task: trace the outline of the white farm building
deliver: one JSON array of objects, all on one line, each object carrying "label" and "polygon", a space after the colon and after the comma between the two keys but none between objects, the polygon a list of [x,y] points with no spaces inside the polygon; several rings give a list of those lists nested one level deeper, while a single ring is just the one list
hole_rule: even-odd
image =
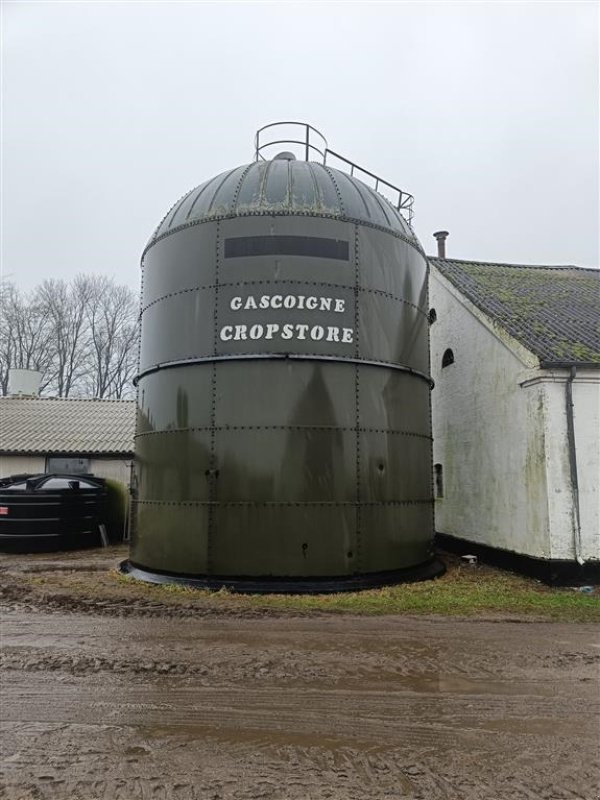
[{"label": "white farm building", "polygon": [[431,370],[435,385],[432,395],[434,450],[434,483],[436,528],[441,545],[476,554],[513,556],[523,568],[555,578],[565,571],[573,575],[597,575],[600,564],[600,337],[599,333],[600,271],[590,269],[485,263],[430,257]]},{"label": "white farm building", "polygon": [[92,473],[99,477],[110,478],[129,484],[131,463],[133,458],[135,423],[135,402],[118,400],[70,399],[20,395],[0,397],[0,478],[22,473],[58,472],[63,473]]}]

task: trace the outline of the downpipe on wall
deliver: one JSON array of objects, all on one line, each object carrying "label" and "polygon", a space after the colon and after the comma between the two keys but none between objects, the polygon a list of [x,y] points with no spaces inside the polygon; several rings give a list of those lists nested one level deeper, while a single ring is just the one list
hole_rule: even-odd
[{"label": "downpipe on wall", "polygon": [[570,472],[573,500],[574,514],[574,548],[576,560],[580,565],[584,565],[585,561],[582,555],[580,509],[577,463],[576,446],[574,423],[573,384],[577,371],[575,366],[571,366],[569,375],[566,382],[566,399],[567,431]]}]

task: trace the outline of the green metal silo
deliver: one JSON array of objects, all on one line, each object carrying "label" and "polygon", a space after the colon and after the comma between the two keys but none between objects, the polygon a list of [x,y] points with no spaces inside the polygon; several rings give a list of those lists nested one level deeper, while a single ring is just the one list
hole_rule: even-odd
[{"label": "green metal silo", "polygon": [[440,570],[432,555],[433,519],[427,300],[427,260],[404,214],[413,198],[399,191],[396,205],[346,171],[329,166],[334,159],[352,173],[359,169],[323,146],[314,156],[314,128],[302,126],[303,161],[287,151],[267,160],[258,134],[255,162],[223,173],[189,192],[166,215],[143,252],[141,330],[132,540],[126,571],[149,581],[181,581],[253,591],[322,591],[361,587],[436,574]]}]

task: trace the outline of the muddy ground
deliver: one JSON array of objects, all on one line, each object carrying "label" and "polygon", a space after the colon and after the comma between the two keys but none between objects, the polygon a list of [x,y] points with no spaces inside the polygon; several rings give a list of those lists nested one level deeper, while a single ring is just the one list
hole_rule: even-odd
[{"label": "muddy ground", "polygon": [[[75,554],[0,557],[2,588],[2,755],[0,797],[9,800],[259,800],[373,800],[397,798],[428,800],[595,800],[600,797],[599,637],[597,627],[589,624],[397,616],[363,617],[346,614],[297,615],[230,608],[227,612],[206,606],[162,603],[125,590],[107,572],[122,556],[122,550]],[[76,588],[82,584],[97,590],[93,599]],[[37,589],[26,581],[40,575]]]}]

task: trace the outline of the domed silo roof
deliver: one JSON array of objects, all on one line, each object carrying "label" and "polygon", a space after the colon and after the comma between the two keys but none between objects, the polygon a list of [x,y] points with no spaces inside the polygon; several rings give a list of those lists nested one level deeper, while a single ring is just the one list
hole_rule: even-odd
[{"label": "domed silo roof", "polygon": [[169,211],[153,234],[146,249],[159,239],[182,228],[209,220],[242,216],[277,214],[330,217],[342,220],[354,221],[391,232],[422,248],[409,224],[395,207],[382,195],[355,177],[333,168],[316,162],[299,161],[285,157],[292,154],[283,154],[269,161],[257,161],[222,173],[188,192]]}]

